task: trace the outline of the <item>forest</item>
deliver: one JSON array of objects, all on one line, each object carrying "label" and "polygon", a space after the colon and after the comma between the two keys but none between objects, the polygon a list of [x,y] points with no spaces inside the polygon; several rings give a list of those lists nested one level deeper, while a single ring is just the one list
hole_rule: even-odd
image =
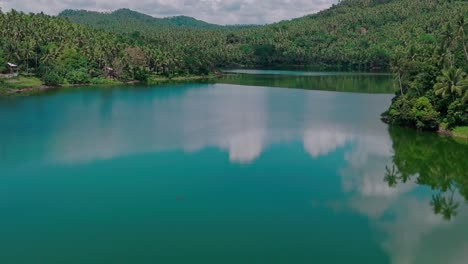
[{"label": "forest", "polygon": [[468,124],[468,83],[467,79],[468,61],[466,27],[467,23],[468,5],[467,1],[420,0],[344,0],[326,10],[305,17],[263,26],[218,26],[187,17],[158,19],[126,9],[121,9],[112,13],[66,10],[56,17],[43,14],[29,14],[13,11],[0,14],[0,71],[6,72],[5,62],[15,63],[23,74],[36,76],[46,85],[59,85],[97,83],[104,83],[112,79],[122,81],[147,81],[161,76],[166,77],[214,74],[220,69],[231,67],[247,67],[301,65],[312,66],[322,69],[365,71],[390,71],[394,73],[398,92],[389,110],[383,114],[383,119],[389,123],[413,127],[423,130],[449,129]]}]

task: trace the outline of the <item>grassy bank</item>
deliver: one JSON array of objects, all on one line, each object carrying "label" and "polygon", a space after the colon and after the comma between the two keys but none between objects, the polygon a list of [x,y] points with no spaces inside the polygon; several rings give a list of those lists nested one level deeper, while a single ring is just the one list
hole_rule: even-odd
[{"label": "grassy bank", "polygon": [[33,77],[19,76],[19,77],[8,79],[4,79],[2,83],[0,83],[0,87],[5,89],[19,89],[34,88],[38,88],[42,86],[42,82],[39,78],[35,77]]},{"label": "grassy bank", "polygon": [[459,139],[463,139],[468,141],[468,126],[463,126],[465,127],[459,127],[455,128],[452,132],[452,136]]},{"label": "grassy bank", "polygon": [[157,75],[150,76],[147,81],[148,84],[157,84],[162,82],[175,81],[192,81],[210,79],[216,78],[222,76],[218,74],[209,74],[207,75],[185,75],[169,77]]},{"label": "grassy bank", "polygon": [[19,93],[28,95],[36,91],[40,91],[43,87],[43,83],[39,78],[31,76],[19,76],[19,77],[8,79],[4,79],[0,80],[0,96],[5,96],[17,94]]}]

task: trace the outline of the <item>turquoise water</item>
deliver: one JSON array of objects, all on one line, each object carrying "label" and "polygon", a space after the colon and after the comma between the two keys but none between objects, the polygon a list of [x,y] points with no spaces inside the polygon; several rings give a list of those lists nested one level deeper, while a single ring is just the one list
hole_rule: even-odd
[{"label": "turquoise water", "polygon": [[301,89],[330,91],[343,92],[366,93],[374,93],[393,94],[397,88],[393,81],[393,76],[382,73],[360,73],[338,72],[319,72],[272,70],[232,70],[226,72],[223,78],[217,80],[218,83],[231,84],[250,86],[273,87]]},{"label": "turquoise water", "polygon": [[[399,263],[464,263],[468,258],[468,213],[465,200],[467,192],[467,145],[433,135],[389,127],[378,119],[389,104],[393,95],[301,90],[216,83],[200,83],[151,87],[75,88],[33,97],[0,99],[0,263]],[[460,205],[447,217],[435,213],[431,200],[438,194]],[[438,181],[440,175],[451,175],[444,181]],[[450,188],[441,187],[449,181]],[[399,173],[388,173],[386,168]]]},{"label": "turquoise water", "polygon": [[262,75],[275,75],[298,76],[392,76],[387,73],[380,73],[358,72],[318,72],[314,71],[292,70],[280,70],[258,69],[229,69],[222,72],[229,73],[241,74]]}]

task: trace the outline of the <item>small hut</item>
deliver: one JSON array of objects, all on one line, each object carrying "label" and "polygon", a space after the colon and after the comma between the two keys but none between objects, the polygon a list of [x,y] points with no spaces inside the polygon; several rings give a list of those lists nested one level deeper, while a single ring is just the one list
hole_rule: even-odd
[{"label": "small hut", "polygon": [[17,77],[18,75],[18,66],[12,63],[9,62],[6,64],[9,71],[9,73],[5,74],[0,74],[0,78],[10,78]]},{"label": "small hut", "polygon": [[10,74],[17,73],[17,70],[18,66],[12,63],[8,62],[7,65],[9,69],[10,73]]}]

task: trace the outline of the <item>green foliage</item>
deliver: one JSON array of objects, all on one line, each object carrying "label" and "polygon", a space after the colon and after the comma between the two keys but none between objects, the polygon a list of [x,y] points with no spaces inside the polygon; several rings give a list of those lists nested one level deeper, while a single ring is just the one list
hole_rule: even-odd
[{"label": "green foliage", "polygon": [[462,100],[457,99],[450,104],[448,108],[447,117],[446,115],[447,127],[449,128],[453,128],[457,126],[462,126],[468,124],[468,104],[465,104],[460,101]]},{"label": "green foliage", "polygon": [[149,71],[143,68],[137,68],[135,69],[134,70],[134,79],[139,81],[146,82],[148,79],[150,75]]},{"label": "green foliage", "polygon": [[[57,17],[52,17],[42,14],[26,14],[13,11],[0,14],[0,47],[5,53],[5,59],[19,65],[20,70],[35,73],[44,79],[52,71],[62,83],[88,83],[94,78],[109,77],[105,69],[113,67],[113,76],[121,80],[146,79],[146,74],[167,76],[200,75],[211,73],[220,68],[235,66],[290,65],[309,65],[324,68],[365,70],[370,69],[387,69],[391,65],[398,74],[401,92],[410,94],[410,99],[425,96],[436,82],[436,77],[444,66],[452,65],[465,71],[468,67],[464,61],[465,33],[463,16],[468,13],[468,2],[458,1],[442,4],[437,0],[396,0],[388,1],[366,0],[345,0],[329,9],[309,16],[264,26],[217,26],[187,17],[160,19],[124,9],[109,13],[66,10]],[[432,102],[438,111],[445,113],[447,109],[439,109],[437,102]],[[443,27],[444,23],[450,24],[450,27]]]},{"label": "green foliage", "polygon": [[[430,203],[435,213],[440,215],[447,220],[449,220],[456,215],[459,204],[468,201],[468,162],[465,161],[468,156],[468,147],[461,145],[451,138],[441,137],[436,134],[419,133],[396,127],[390,127],[389,131],[393,144],[393,151],[394,155],[392,159],[393,164],[397,169],[388,170],[383,179],[392,187],[408,182],[428,186],[435,193]],[[468,140],[468,127],[456,129],[461,132],[465,131]],[[455,196],[456,191],[461,195]],[[457,197],[463,197],[461,200]]]},{"label": "green foliage", "polygon": [[415,101],[411,99],[406,95],[395,98],[392,103],[389,110],[383,114],[384,119],[386,119],[392,124],[403,126],[414,126],[414,119],[411,113]]},{"label": "green foliage", "polygon": [[174,72],[185,73],[199,70],[188,67],[194,61],[189,49],[196,48],[203,56],[195,58],[209,69],[234,65],[269,65],[273,64],[286,65],[322,65],[345,69],[388,69],[391,57],[398,49],[418,44],[417,51],[433,49],[442,30],[440,21],[455,21],[458,17],[468,12],[468,4],[460,1],[455,1],[449,4],[442,4],[437,0],[345,0],[329,9],[310,16],[258,27],[246,26],[223,27],[204,23],[187,17],[179,17],[163,19],[155,18],[126,9],[110,13],[102,13],[82,11],[65,11],[60,15],[74,22],[113,32],[128,34],[136,42],[151,43],[167,55],[174,55],[172,59],[177,61],[178,68]]},{"label": "green foliage", "polygon": [[97,85],[115,85],[120,84],[122,83],[116,80],[107,79],[100,77],[96,77],[92,79],[91,78],[91,83]]},{"label": "green foliage", "polygon": [[419,97],[415,102],[410,112],[411,118],[415,123],[417,128],[423,130],[434,130],[438,128],[438,118],[439,114],[433,107],[429,99],[425,97]]},{"label": "green foliage", "polygon": [[[444,125],[449,129],[459,125],[468,125],[468,113],[464,104],[468,101],[468,79],[465,71],[468,67],[468,55],[466,47],[467,36],[465,34],[465,17],[468,11],[465,3],[454,1],[439,5],[452,10],[459,8],[460,13],[454,12],[451,17],[443,22],[434,23],[427,28],[424,33],[419,34],[419,42],[411,42],[407,45],[399,47],[391,60],[392,68],[400,87],[400,94],[404,94],[404,99],[396,98],[384,116],[391,123],[404,125],[422,129],[435,129],[436,119],[442,120]],[[410,118],[404,112],[411,106]],[[439,119],[434,115],[438,111]],[[423,96],[427,99],[417,99]]]},{"label": "green foliage", "polygon": [[19,77],[12,78],[8,79],[5,79],[4,82],[3,86],[6,88],[14,89],[33,88],[38,88],[40,87],[42,83],[41,82],[38,78],[34,77],[19,76]]},{"label": "green foliage", "polygon": [[0,49],[0,73],[5,70],[5,66],[6,62],[4,57],[4,53],[2,49]]},{"label": "green foliage", "polygon": [[56,73],[65,83],[74,84],[82,84],[89,83],[90,79],[88,66],[87,59],[77,50],[73,48],[67,48],[63,50],[63,51],[54,62],[52,67],[52,71]]},{"label": "green foliage", "polygon": [[63,79],[59,76],[59,74],[53,71],[49,71],[51,72],[46,73],[42,78],[45,85],[52,86],[56,86],[63,83]]},{"label": "green foliage", "polygon": [[454,137],[462,139],[468,140],[468,126],[463,126],[465,127],[458,127],[454,128],[453,133]]},{"label": "green foliage", "polygon": [[[5,69],[5,60],[3,54],[3,52],[0,48],[0,73],[2,73]],[[0,84],[1,86],[4,82],[3,78],[0,78]]]},{"label": "green foliage", "polygon": [[183,16],[179,16],[164,18],[156,18],[127,9],[123,8],[110,13],[102,13],[83,10],[64,10],[58,16],[66,18],[75,23],[94,25],[99,25],[100,28],[114,30],[116,25],[117,21],[126,27],[145,29],[146,28],[171,28],[178,29],[176,28],[187,29],[211,29],[234,28],[237,26],[221,26],[201,21],[191,17]]},{"label": "green foliage", "polygon": [[442,74],[437,78],[437,82],[434,87],[435,94],[439,96],[446,97],[452,95],[462,97],[468,89],[468,79],[462,69],[458,69],[454,67],[451,67],[447,70],[442,70]]},{"label": "green foliage", "polygon": [[439,123],[439,112],[436,111],[430,101],[427,97],[414,98],[410,98],[408,95],[404,95],[397,98],[393,101],[390,108],[383,116],[389,123],[397,125],[410,127],[414,127],[421,130],[437,130]]}]

